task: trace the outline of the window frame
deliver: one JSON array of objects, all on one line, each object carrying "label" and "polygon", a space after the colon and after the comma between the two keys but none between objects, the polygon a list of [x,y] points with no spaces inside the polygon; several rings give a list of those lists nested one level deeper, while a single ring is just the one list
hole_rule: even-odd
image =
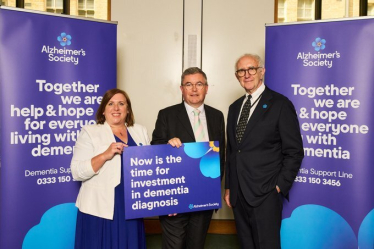
[{"label": "window frame", "polygon": [[279,1],[283,1],[283,21],[281,22],[286,22],[287,20],[286,21],[287,17],[286,19],[287,15],[287,1],[285,0],[278,0],[277,9],[277,15],[278,15],[277,19],[279,20],[280,16],[279,18],[280,11],[279,13]]},{"label": "window frame", "polygon": [[[70,0],[62,0],[63,2],[63,6],[62,13],[60,14],[70,15]],[[107,8],[107,21],[111,21],[111,0],[107,0],[108,7]],[[16,0],[16,8],[25,8],[25,0]],[[0,0],[6,2],[9,0]],[[89,11],[91,11],[90,9]],[[78,4],[78,1],[77,2]],[[87,10],[86,11],[87,13]]]},{"label": "window frame", "polygon": [[[45,2],[45,6],[46,12],[52,13],[56,13],[59,14],[63,13],[64,8],[63,1],[64,0],[62,0],[62,4],[61,8],[57,8],[57,4],[55,3],[59,0],[46,0]],[[48,5],[48,1],[49,1],[53,2],[52,7],[49,7]],[[61,10],[61,12],[57,12],[57,10]],[[52,11],[47,11],[49,10],[54,10]]]},{"label": "window frame", "polygon": [[[300,7],[299,5],[298,3],[297,9],[297,21],[310,21],[314,20],[313,17],[315,18],[315,16],[313,16],[313,9],[315,9],[316,3],[316,1],[314,1],[314,7],[313,4],[313,0],[309,0],[307,1],[311,1],[310,8],[308,7],[310,6],[306,6],[306,1],[304,0],[304,6]],[[306,16],[305,14],[307,10],[310,10],[311,12],[310,16]],[[300,16],[299,13],[300,9],[303,13],[304,14]],[[315,11],[314,11],[315,13],[317,12]],[[299,1],[299,0],[298,1],[299,4]]]},{"label": "window frame", "polygon": [[[368,16],[368,0],[359,0],[359,16]],[[315,19],[313,20],[321,20],[322,16],[322,0],[315,0],[315,8],[314,6],[315,12]],[[274,2],[275,6],[274,11],[274,23],[278,23],[278,0],[275,0]]]}]

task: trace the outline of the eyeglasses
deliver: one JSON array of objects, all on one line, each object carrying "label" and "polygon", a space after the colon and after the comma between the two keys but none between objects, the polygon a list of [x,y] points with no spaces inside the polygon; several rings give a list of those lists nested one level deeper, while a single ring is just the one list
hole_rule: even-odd
[{"label": "eyeglasses", "polygon": [[194,86],[195,87],[196,87],[197,90],[201,90],[202,89],[208,84],[205,83],[199,82],[195,84],[189,83],[187,83],[181,86],[185,87],[188,90],[192,90]]},{"label": "eyeglasses", "polygon": [[254,75],[256,74],[258,69],[263,67],[251,67],[247,69],[240,69],[236,71],[236,74],[240,77],[246,76],[245,75],[247,71],[249,75]]}]

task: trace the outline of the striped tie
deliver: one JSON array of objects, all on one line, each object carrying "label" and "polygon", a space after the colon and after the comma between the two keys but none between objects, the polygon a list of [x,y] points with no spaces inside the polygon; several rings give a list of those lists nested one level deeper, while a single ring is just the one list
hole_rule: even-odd
[{"label": "striped tie", "polygon": [[199,117],[200,111],[198,109],[194,109],[196,110],[193,110],[194,116],[194,133],[196,142],[206,141],[205,139],[203,126],[201,122]]}]

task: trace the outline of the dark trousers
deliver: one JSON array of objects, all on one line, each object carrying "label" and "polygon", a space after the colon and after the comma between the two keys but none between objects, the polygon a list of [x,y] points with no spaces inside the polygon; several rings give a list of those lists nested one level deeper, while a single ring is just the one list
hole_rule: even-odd
[{"label": "dark trousers", "polygon": [[177,214],[177,216],[159,216],[160,220],[162,229],[162,249],[203,249],[204,247],[206,237],[210,222],[212,216],[213,210],[209,210],[205,211],[193,212],[189,213]]},{"label": "dark trousers", "polygon": [[281,248],[280,236],[280,232],[282,217],[282,211],[283,207],[282,196],[274,189],[264,201],[259,206],[255,207],[250,206],[245,199],[241,190],[239,192],[237,202],[233,210],[239,240],[242,248],[245,249],[277,249]]}]

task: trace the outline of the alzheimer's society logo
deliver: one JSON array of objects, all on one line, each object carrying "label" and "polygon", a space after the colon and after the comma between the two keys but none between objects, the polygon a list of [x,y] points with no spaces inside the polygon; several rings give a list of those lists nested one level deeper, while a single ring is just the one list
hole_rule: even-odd
[{"label": "alzheimer's society logo", "polygon": [[78,65],[80,61],[81,57],[82,57],[86,56],[86,52],[83,48],[79,49],[69,49],[72,44],[72,42],[73,38],[71,34],[67,34],[66,32],[61,32],[61,33],[57,35],[57,37],[56,41],[60,46],[60,47],[45,45],[42,46],[41,54],[42,53],[44,53],[48,55],[48,59],[50,62],[54,62],[71,63],[75,65]]},{"label": "alzheimer's society logo", "polygon": [[318,37],[314,39],[314,40],[311,44],[311,48],[316,52],[298,52],[297,56],[297,60],[301,60],[304,67],[323,67],[332,68],[333,64],[333,61],[340,58],[341,54],[337,51],[328,53],[324,53],[321,51],[324,51],[328,46],[327,47],[328,43],[325,38]]},{"label": "alzheimer's society logo", "polygon": [[326,45],[325,47],[326,40],[324,39],[322,39],[318,37],[319,38],[314,39],[316,40],[312,42],[312,45],[317,52],[321,50],[325,49]]},{"label": "alzheimer's society logo", "polygon": [[218,203],[206,203],[204,204],[189,204],[189,209],[200,208],[218,208],[220,204]]},{"label": "alzheimer's society logo", "polygon": [[57,37],[57,39],[60,43],[60,45],[64,47],[64,46],[68,46],[71,45],[71,39],[72,39],[71,35],[67,35],[67,34],[63,32],[62,34],[61,32],[61,35]]}]

